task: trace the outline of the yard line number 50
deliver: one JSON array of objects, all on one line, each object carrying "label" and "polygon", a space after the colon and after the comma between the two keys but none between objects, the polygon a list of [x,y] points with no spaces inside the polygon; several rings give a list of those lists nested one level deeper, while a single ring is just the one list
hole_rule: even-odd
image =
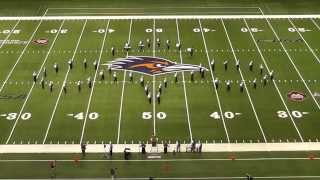
[{"label": "yard line number 50", "polygon": [[[150,119],[154,116],[152,116],[152,112],[143,112],[142,114],[142,118],[148,120],[146,119]],[[156,117],[161,120],[166,118],[167,116],[165,112],[158,112],[157,114],[156,112]]]}]

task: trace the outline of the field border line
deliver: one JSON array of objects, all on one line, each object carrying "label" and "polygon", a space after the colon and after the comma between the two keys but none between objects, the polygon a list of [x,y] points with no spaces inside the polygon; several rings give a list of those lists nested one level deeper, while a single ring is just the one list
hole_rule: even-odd
[{"label": "field border line", "polygon": [[97,63],[97,67],[93,78],[93,84],[90,93],[86,110],[85,117],[83,123],[79,144],[83,143],[83,139],[85,131],[86,124],[88,117],[89,112],[92,98],[94,90],[95,84],[96,84],[96,80],[100,65],[101,58],[103,53],[103,50],[105,46],[105,43],[107,36],[110,23],[110,20],[107,21],[106,29],[103,40],[100,50],[99,58]]},{"label": "field border line", "polygon": [[[248,8],[254,9],[258,9],[261,7],[257,6],[207,6],[209,7],[201,6],[193,7],[189,6],[183,7],[174,7],[169,6],[165,7],[160,7],[160,9],[165,9],[169,8],[174,9],[191,9],[193,8],[200,9],[204,8],[221,9],[225,8],[230,9],[234,8],[245,9],[250,9]],[[50,9],[82,9],[148,9],[146,8],[99,8],[91,7],[93,8],[83,7],[70,7],[72,8],[66,7],[61,8],[57,7],[53,7],[51,8],[47,8]]]},{"label": "field border line", "polygon": [[[273,143],[266,143],[260,142],[262,143],[204,143],[203,145],[202,152],[229,152],[233,153],[238,152],[310,152],[304,156],[310,159],[316,158],[313,153],[320,150],[320,143],[316,142],[305,142]],[[0,154],[15,154],[19,153],[28,154],[36,153],[37,154],[41,153],[46,154],[55,153],[53,154],[70,153],[80,153],[81,149],[79,148],[79,144],[2,144],[0,147]],[[130,148],[131,152],[141,153],[141,148],[140,144],[113,144],[113,153],[123,153],[124,148]],[[86,153],[105,153],[104,144],[88,144]],[[175,149],[175,144],[169,144],[168,152],[173,152]],[[191,144],[181,144],[181,150],[185,152],[185,151]],[[163,152],[164,144],[159,144],[159,153]],[[146,149],[148,150],[152,148],[152,144],[146,144]]]},{"label": "field border line", "polygon": [[[63,83],[60,89],[59,94],[57,99],[52,113],[51,114],[51,115],[48,126],[46,130],[46,134],[45,135],[42,143],[44,144],[47,138],[52,122],[55,115],[56,110],[59,104],[59,102],[63,89],[63,84],[66,83],[70,70],[70,68],[68,68],[67,72],[63,81]],[[73,61],[76,54],[78,50],[78,45],[79,47],[80,42],[82,39],[82,35],[86,26],[87,22],[87,20],[85,20],[85,22],[82,28],[82,30],[79,38],[75,49],[73,54],[71,58],[71,61]]]},{"label": "field border line", "polygon": [[130,16],[126,15],[120,16],[4,16],[0,17],[0,21],[11,20],[86,20],[84,19],[93,20],[103,20],[108,19],[112,20],[113,19],[117,20],[144,19],[148,20],[157,19],[197,19],[240,19],[244,18],[249,19],[285,19],[292,18],[290,19],[312,18],[320,18],[320,14],[309,14],[307,15],[303,14],[295,15],[297,14],[275,15],[264,15],[266,14],[256,15],[245,14],[243,15],[134,15]]},{"label": "field border line", "polygon": [[[212,80],[212,84],[213,84],[217,100],[220,113],[220,116],[222,120],[223,124],[227,139],[228,143],[230,143],[230,140],[228,131],[226,123],[224,118],[224,114],[223,113],[221,104],[216,85],[215,84],[215,78],[213,74],[212,68],[210,64],[210,58],[207,46],[205,35],[204,35],[202,26],[201,21],[199,18],[198,21],[200,28],[202,36],[202,41],[203,41],[206,52],[207,59],[210,72]],[[212,55],[212,59],[214,60],[214,58]]]},{"label": "field border line", "polygon": [[[304,140],[291,114],[291,112],[288,107],[284,100],[282,95],[275,80],[272,80],[273,83],[278,93],[283,104],[284,105],[288,115],[290,117],[291,121],[297,132],[301,141],[304,142]],[[269,66],[268,66],[264,56],[260,49],[260,48],[256,41],[250,28],[249,27],[248,23],[247,23],[246,19],[243,19],[252,39],[257,49],[264,64],[267,69],[268,73],[270,74],[271,70],[270,72]]]},{"label": "field border line", "polygon": [[[261,124],[257,113],[255,109],[255,107],[251,98],[251,96],[247,87],[246,81],[245,80],[243,76],[241,68],[239,66],[239,73],[241,77],[243,84],[244,82],[244,87],[248,97],[252,109],[257,122],[260,129],[260,131],[262,134],[263,138],[266,144],[268,142],[265,135],[264,131]],[[228,32],[224,23],[223,19],[221,19],[221,22],[223,26],[228,41],[234,57],[234,59],[235,63],[238,59],[236,55],[230,38],[228,34]]]},{"label": "field border line", "polygon": [[[189,129],[190,138],[190,142],[192,142],[193,138],[192,131],[192,127],[190,122],[189,107],[188,102],[186,89],[185,80],[184,72],[181,72],[183,80],[184,95],[185,99],[185,104],[187,116],[188,125]],[[180,34],[178,19],[175,20],[176,24],[177,36],[178,40],[177,38],[179,44],[181,45]],[[180,63],[183,64],[183,60],[182,51],[180,47],[179,51]]]},{"label": "field border line", "polygon": [[[240,158],[236,159],[224,158],[197,158],[199,159],[191,158],[186,158],[166,159],[130,159],[130,162],[184,162],[203,161],[272,161],[293,160],[310,160],[310,158],[304,157],[281,157],[277,158],[269,157],[271,158],[265,157],[267,158],[261,157],[257,157],[259,158]],[[54,160],[58,162],[74,162],[74,160],[70,159],[0,159],[0,162],[48,162]],[[118,159],[80,159],[77,161],[82,162],[128,162],[128,160]],[[320,158],[315,158],[312,159],[315,160],[320,160]]]},{"label": "field border line", "polygon": [[[123,77],[123,81],[121,93],[120,104],[119,111],[118,126],[117,139],[117,143],[118,145],[120,140],[121,126],[122,115],[123,103],[125,87],[125,83],[126,85],[125,81],[127,74],[126,76],[126,72],[128,71],[124,70]],[[131,40],[132,27],[133,21],[131,18],[129,28],[128,43],[129,45]],[[128,58],[129,54],[129,50],[126,55]]]},{"label": "field border line", "polygon": [[[32,92],[34,87],[36,83],[37,82],[33,82],[33,83],[21,108],[16,119],[15,120],[14,124],[8,137],[6,141],[6,144],[8,144],[12,136],[16,126],[19,120],[26,105]],[[56,33],[56,34],[52,43],[44,59],[36,76],[37,80],[41,72],[43,67],[46,63],[49,56],[53,47],[54,47],[56,41],[60,33]],[[59,31],[61,30],[63,26],[65,21],[63,20],[60,25],[59,30]]]}]

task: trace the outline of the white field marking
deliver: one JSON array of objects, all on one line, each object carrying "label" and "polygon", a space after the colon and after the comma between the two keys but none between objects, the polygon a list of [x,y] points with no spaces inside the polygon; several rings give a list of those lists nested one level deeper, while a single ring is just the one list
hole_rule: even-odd
[{"label": "white field marking", "polygon": [[[267,53],[280,52],[284,51],[282,49],[272,48],[264,49],[262,48],[261,50]],[[83,54],[90,53],[100,53],[100,50],[84,49],[80,50],[79,49],[79,53],[85,53]],[[74,53],[70,50],[54,50],[50,53],[52,54],[55,53],[57,54]],[[22,51],[19,50],[13,51],[11,51],[5,50],[1,50],[0,53],[1,54],[17,54]],[[220,53],[227,52],[232,52],[228,49],[208,49],[208,52],[222,52]],[[256,52],[256,50],[254,49],[235,49],[236,52],[244,53],[251,52]],[[293,49],[289,48],[286,50],[290,51],[301,52],[305,51],[309,51],[309,49],[305,48],[295,48]],[[33,53],[39,53],[37,54],[43,53],[43,54],[47,52],[46,50],[30,51],[29,50],[25,52],[28,54]],[[167,52],[179,52],[176,50],[168,50],[164,49],[160,51]],[[199,52],[202,53],[202,51],[195,48],[195,52]],[[316,51],[320,51],[317,47],[312,50]],[[146,50],[143,52],[152,52],[152,50]],[[123,50],[117,50],[114,52],[118,52],[122,51],[123,53]],[[105,50],[104,51],[105,53],[109,52],[111,51]],[[273,40],[268,40],[265,42],[270,42]],[[131,52],[135,52],[135,50],[131,50]]]},{"label": "white field marking", "polygon": [[[17,124],[25,107],[26,103],[27,103],[29,98],[36,83],[37,82],[33,82],[32,86],[31,87],[23,104],[16,119],[12,128],[9,136],[6,141],[6,144],[8,144],[14,131]],[[49,49],[39,70],[36,77],[38,80],[38,78],[41,73],[42,69],[46,62],[52,49],[54,45],[56,40],[58,37],[60,33],[56,33],[55,37]],[[63,20],[60,25],[59,30],[60,31],[65,21]]]},{"label": "white field marking", "polygon": [[[276,83],[276,81],[272,80],[274,81],[272,81],[279,95],[282,102],[286,109],[287,113],[289,116],[298,134],[301,141],[304,142],[304,140],[294,120],[293,119],[293,118],[290,111],[283,98],[282,94],[281,94],[279,89]],[[263,62],[266,67],[269,74],[270,74],[271,71],[270,70],[262,53],[259,46],[258,45],[254,37],[252,32],[251,31],[247,22],[245,19],[243,19],[246,25],[246,26],[249,30],[250,35],[260,55],[262,60],[263,60]]]},{"label": "white field marking", "polygon": [[[244,85],[249,100],[256,119],[260,129],[261,134],[262,133],[265,143],[267,143],[267,139],[266,139],[264,131],[260,123],[260,121],[255,109],[255,108],[250,95],[245,81],[244,80],[244,78],[240,67],[239,69],[239,73],[243,82],[244,82]],[[221,22],[225,31],[231,50],[232,48],[233,57],[234,55],[234,60],[237,61],[237,57],[234,51],[232,43],[229,36],[223,20],[222,18],[221,21]]]},{"label": "white field marking", "polygon": [[289,54],[287,50],[283,44],[280,40],[279,36],[278,35],[271,24],[268,18],[266,17],[265,19],[267,22],[273,33],[276,37],[278,41],[279,41],[281,46],[289,59],[294,68],[302,81],[307,89],[310,95],[314,101],[318,109],[320,110],[320,106],[319,104],[313,95],[313,94],[308,86],[305,81],[300,72],[297,68],[295,64],[292,59],[291,55]]},{"label": "white field marking", "polygon": [[[257,143],[249,142],[247,143],[239,141],[239,143],[219,143],[221,142],[213,143],[208,143],[203,144],[202,152],[267,152],[275,152],[279,151],[284,152],[313,151],[320,151],[320,144],[317,142],[283,142],[275,143],[277,142],[267,143]],[[80,153],[79,144],[23,144],[22,140],[20,145],[18,140],[17,144],[4,145],[0,145],[0,154],[11,153],[44,153],[46,154],[51,153]],[[118,153],[122,153],[124,148],[130,148],[132,152],[140,152],[139,144],[132,144],[115,144],[113,152]],[[89,144],[87,151],[89,153],[103,153],[104,151],[102,144]],[[170,152],[174,150],[175,144],[169,144],[169,150]],[[181,148],[185,149],[191,145],[189,144],[181,144]],[[163,146],[161,143],[159,150],[161,153],[163,150]],[[146,147],[147,149],[151,148],[151,144],[147,144]]]},{"label": "white field marking", "polygon": [[[63,91],[63,83],[66,83],[70,70],[70,68],[68,68],[67,72],[64,79],[60,89],[59,94],[54,107],[53,111],[52,111],[48,126],[46,130],[46,132],[42,143],[44,144],[47,138],[49,131],[51,127],[52,122],[55,115],[55,113],[59,103],[59,101]],[[73,62],[75,56],[78,49],[78,47],[82,38],[83,33],[86,26],[87,20],[85,20],[85,22],[82,28],[82,30],[77,43],[73,54],[71,59],[72,59]]]},{"label": "white field marking", "polygon": [[42,20],[40,20],[40,22],[38,24],[36,28],[29,39],[27,44],[21,52],[15,63],[11,69],[5,80],[3,82],[0,88],[0,93],[1,93],[4,87],[8,80],[11,76],[16,66],[20,61],[26,50],[33,38],[36,33],[42,22]]},{"label": "white field marking", "polygon": [[[245,179],[245,177],[243,176],[220,176],[217,176],[213,177],[158,177],[155,179],[166,180],[221,180],[240,179]],[[256,179],[311,179],[320,178],[320,176],[253,176],[255,180]],[[122,180],[147,180],[150,178],[148,177],[117,177],[117,179]],[[83,180],[104,180],[107,178],[80,178]],[[59,178],[57,179],[66,180],[72,180],[75,178]],[[55,161],[65,162],[69,162],[69,160],[63,161],[65,160],[57,160]],[[87,162],[85,161],[91,162],[90,160],[78,160],[81,161]],[[35,162],[43,162],[42,160],[36,161],[35,159]],[[27,180],[25,179],[15,179],[18,180]],[[47,180],[45,179],[37,179],[40,180]],[[11,162],[15,162],[14,160],[12,161],[8,160]],[[54,161],[52,160],[46,160],[49,161]],[[28,162],[32,162],[30,161],[25,161]]]},{"label": "white field marking", "polygon": [[317,28],[319,30],[320,30],[320,26],[315,22],[313,18],[310,18],[310,19]]},{"label": "white field marking", "polygon": [[230,143],[230,140],[228,130],[225,122],[224,115],[222,109],[220,100],[217,89],[214,83],[215,79],[214,75],[213,74],[212,68],[210,64],[210,59],[208,51],[206,42],[202,28],[202,25],[200,19],[198,19],[201,32],[204,45],[206,52],[206,54],[208,62],[209,67],[212,80],[212,81],[214,88],[217,100],[220,113],[220,115],[222,119],[223,124],[227,139],[228,143]]},{"label": "white field marking", "polygon": [[96,78],[98,73],[101,59],[103,51],[104,45],[105,47],[105,41],[108,33],[109,23],[110,25],[110,20],[108,20],[106,28],[107,30],[105,32],[103,40],[99,57],[97,64],[97,66],[93,80],[93,83],[89,97],[89,98],[85,115],[85,119],[84,120],[82,129],[81,136],[79,144],[81,144],[82,143],[85,129],[88,116],[91,103],[91,101],[92,97],[96,82]]},{"label": "white field marking", "polygon": [[87,19],[89,20],[110,19],[121,20],[150,19],[148,20],[157,19],[173,19],[171,20],[180,19],[240,19],[244,18],[249,19],[263,19],[267,18],[274,19],[285,19],[289,18],[293,19],[310,18],[320,18],[320,14],[310,14],[308,15],[161,15],[155,16],[147,15],[143,15],[121,16],[44,16],[46,17],[40,16],[29,16],[11,17],[6,16],[4,17],[0,17],[0,20],[55,20],[83,20]]},{"label": "white field marking", "polygon": [[7,40],[11,35],[15,29],[18,24],[19,24],[20,20],[19,19],[11,30],[10,32],[5,38],[2,42],[1,46],[0,44],[0,49],[1,49]]},{"label": "white field marking", "polygon": [[[214,6],[210,6],[206,7],[202,6],[192,7],[172,7],[168,6],[166,7],[154,8],[157,9],[188,9],[186,8],[195,9],[193,8],[202,9],[206,9],[210,8],[215,9],[231,9],[233,8],[246,9],[250,8],[255,9],[259,9],[259,7],[251,6],[247,7],[245,6],[241,7],[237,6],[226,6],[228,7],[220,6],[216,7]],[[78,7],[80,8],[74,7],[70,7],[72,8],[67,7],[61,8],[56,8],[52,7],[54,8],[47,8],[52,10],[56,9],[60,9],[64,10],[69,9],[108,9],[106,10],[114,9],[118,10],[131,9],[147,9],[145,8],[93,8],[84,8]]]},{"label": "white field marking", "polygon": [[[243,176],[220,176],[217,176],[213,177],[158,177],[155,179],[166,180],[221,180],[240,179],[245,179],[245,177]],[[254,179],[311,179],[320,178],[320,176],[254,176]],[[117,179],[122,180],[147,180],[150,178],[148,177],[124,177],[126,178],[117,177]],[[80,178],[83,180],[104,180],[107,178],[92,178],[88,179],[84,178]],[[74,178],[63,178],[61,180],[71,180]],[[25,179],[15,179],[18,180],[27,180]],[[45,179],[37,179],[40,180],[47,180]],[[82,161],[87,161],[85,160],[79,160]],[[61,160],[62,162],[64,161],[62,160]]]},{"label": "white field marking", "polygon": [[[193,138],[191,125],[190,121],[189,108],[187,96],[186,90],[185,79],[184,72],[182,72],[183,83],[184,93],[185,100],[185,104],[187,115],[188,124],[190,137],[190,142],[192,142]],[[181,43],[180,38],[180,34],[178,21],[176,18],[176,26],[178,42],[179,44]],[[180,48],[179,52],[181,65],[183,62],[183,60],[181,48]]]},{"label": "white field marking", "polygon": [[[104,12],[98,13],[68,13],[62,12],[60,13],[50,13],[47,15],[53,16],[57,16],[62,15],[66,16],[67,15],[102,15],[148,15],[148,13],[133,12],[125,13],[116,13],[118,12],[111,13],[113,12],[108,13]],[[249,14],[258,14],[258,12],[252,12],[234,11],[224,11],[222,12],[217,12],[214,14],[236,14],[240,15],[244,13]],[[166,15],[171,14],[176,15],[181,14],[183,13],[156,13],[159,15]],[[213,12],[211,11],[206,11],[208,12],[203,11],[200,13],[205,14],[213,14]],[[191,11],[189,12],[182,12],[185,14],[190,14],[195,13]]]},{"label": "white field marking", "polygon": [[[118,145],[120,140],[121,124],[122,116],[123,102],[125,86],[126,78],[126,71],[125,69],[124,74],[122,88],[120,104],[119,113],[118,126],[117,143]],[[130,45],[131,38],[132,26],[132,22],[133,22],[131,19],[129,29],[128,42]],[[129,53],[128,51],[126,55],[128,58]]]},{"label": "white field marking", "polygon": [[[131,159],[130,162],[190,162],[201,161],[199,162],[206,161],[278,161],[289,160],[287,161],[305,160],[310,161],[310,158],[304,157],[282,157],[278,158],[266,157],[267,158],[261,157],[257,157],[259,158],[238,158],[234,159],[228,158],[209,158],[191,159],[187,158],[175,159]],[[53,159],[0,159],[0,162],[45,162],[52,161]],[[78,161],[85,162],[128,162],[127,160],[119,159],[81,159]],[[58,162],[74,162],[74,160],[70,159],[55,159]],[[315,157],[313,160],[320,160],[320,158]]]},{"label": "white field marking", "polygon": [[[155,100],[155,84],[156,78],[155,80],[155,75],[153,75],[153,81],[152,79],[153,85],[153,92],[152,96],[153,100],[153,135],[156,136],[156,115]],[[155,56],[155,30],[156,32],[155,27],[155,19],[153,19],[153,56]]]},{"label": "white field marking", "polygon": [[296,31],[302,39],[307,46],[308,48],[311,52],[318,62],[319,64],[320,62],[320,61],[318,57],[315,53],[314,51],[307,42],[299,31],[295,25],[290,19],[289,17],[288,20],[292,26],[296,29]]}]

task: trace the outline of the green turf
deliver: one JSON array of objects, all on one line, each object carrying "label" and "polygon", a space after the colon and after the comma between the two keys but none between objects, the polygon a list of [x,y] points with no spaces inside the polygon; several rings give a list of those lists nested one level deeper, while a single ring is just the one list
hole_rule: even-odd
[{"label": "green turf", "polygon": [[[146,141],[155,133],[161,140],[174,140],[188,141],[192,138],[203,141],[228,141],[227,134],[231,142],[298,141],[316,141],[319,136],[317,131],[319,111],[316,103],[320,101],[318,97],[312,98],[310,93],[319,92],[319,80],[316,71],[319,65],[317,61],[318,56],[316,40],[310,37],[319,31],[310,19],[292,20],[297,26],[312,30],[307,32],[301,32],[309,46],[314,49],[314,56],[303,41],[291,43],[287,41],[283,43],[288,52],[289,58],[285,53],[280,44],[265,40],[273,40],[275,35],[265,20],[245,20],[249,26],[261,30],[251,36],[249,32],[242,32],[246,25],[244,20],[177,20],[133,20],[131,25],[131,20],[43,21],[31,39],[48,38],[50,44],[41,46],[32,42],[22,51],[25,45],[4,45],[1,54],[3,58],[1,79],[6,82],[0,95],[25,95],[29,98],[19,99],[1,99],[1,114],[16,113],[22,117],[9,120],[9,116],[1,118],[1,142],[16,143],[79,143],[80,140],[98,143],[112,141],[116,143]],[[215,61],[214,77],[220,79],[220,85],[216,92],[212,83],[212,75],[208,70],[203,79],[196,72],[194,82],[190,82],[190,72],[178,73],[178,83],[174,82],[173,74],[157,76],[153,85],[152,77],[143,75],[152,92],[154,84],[156,92],[160,83],[167,77],[169,88],[163,88],[162,103],[149,104],[139,83],[140,74],[133,73],[133,82],[129,82],[127,71],[124,84],[124,71],[117,71],[118,82],[114,82],[106,67],[101,65],[96,72],[92,62],[98,62],[102,48],[100,64],[104,64],[118,57],[125,57],[127,53],[122,50],[123,44],[129,39],[133,49],[127,55],[159,56],[173,61],[201,65],[209,69],[209,62]],[[287,19],[279,20],[271,19],[271,25],[281,39],[295,40],[300,38],[298,33],[287,31],[291,26]],[[29,39],[34,29],[29,28],[39,25],[34,21],[21,21],[18,26],[22,33],[10,35],[8,39]],[[46,86],[43,90],[38,82],[32,87],[32,71],[40,71],[39,80],[43,77],[43,68],[47,69],[46,83],[54,82],[53,93]],[[138,41],[161,38],[160,48],[152,43],[150,48],[139,51],[137,47]],[[294,102],[286,96],[291,91],[299,91],[305,93],[307,97],[303,102]],[[93,79],[99,71],[104,71],[107,79],[103,80],[97,75],[94,89],[89,89],[86,84],[88,78]],[[265,87],[261,81],[263,76],[268,74],[268,70],[275,73],[275,85],[270,80]],[[286,106],[291,111],[298,111],[298,115],[284,118],[278,117],[278,111],[286,111]],[[116,31],[109,34],[93,32],[107,27]],[[74,68],[68,72],[67,61],[74,56]],[[225,116],[216,119],[209,116],[215,112],[220,113],[220,107]],[[182,45],[181,59],[179,52],[174,46],[180,38]],[[239,92],[239,82],[246,79],[246,87],[243,92]],[[59,29],[60,25],[63,32],[67,29],[67,33],[48,33],[48,30]],[[231,91],[227,91],[225,83],[228,79],[233,81]],[[67,94],[61,91],[64,78],[67,80]],[[190,47],[195,48],[195,53],[192,57],[185,50]],[[167,39],[171,40],[172,47],[168,50],[164,44]],[[82,81],[82,90],[78,93],[76,81]],[[153,114],[155,109],[155,117],[143,118],[144,113]],[[54,62],[59,65],[59,72],[55,73],[53,67]],[[117,49],[115,57],[111,56],[110,47]],[[200,26],[211,31],[209,32],[197,32]],[[254,64],[253,72],[249,70],[248,65],[251,60]],[[235,68],[235,61],[240,61],[240,71]],[[87,59],[88,69],[83,68],[83,60]],[[257,79],[257,89],[253,88],[252,80]],[[3,22],[4,28],[16,22]],[[224,70],[223,63],[228,60],[228,69]],[[159,113],[165,113],[165,119],[157,117]],[[146,31],[155,29],[163,31],[154,33]],[[264,67],[264,72],[260,75],[259,65]],[[31,118],[24,120],[27,113],[31,113]],[[18,58],[19,60],[11,74],[9,74]],[[241,113],[230,118],[229,114]],[[92,120],[91,114],[99,116]],[[306,80],[305,84],[301,81],[301,77]],[[254,42],[257,42],[260,54]],[[186,83],[182,82],[184,76]]]},{"label": "green turf", "polygon": [[[201,27],[213,30],[209,32],[194,32],[200,25],[198,20],[182,20],[133,20],[130,30],[130,20],[89,20],[43,21],[39,26],[39,21],[19,21],[17,27],[22,32],[10,34],[7,39],[25,41],[46,38],[50,41],[48,45],[40,46],[32,42],[28,45],[3,45],[0,50],[0,88],[8,76],[7,82],[0,93],[1,97],[20,96],[24,98],[0,99],[0,114],[21,113],[21,117],[8,120],[4,117],[0,116],[0,144],[39,143],[79,143],[81,139],[90,143],[100,143],[104,142],[125,143],[148,141],[152,134],[156,134],[160,141],[176,141],[189,142],[191,138],[209,143],[246,142],[283,142],[318,141],[319,137],[318,129],[320,113],[316,103],[320,103],[320,97],[312,98],[310,93],[320,92],[319,65],[319,30],[315,23],[320,24],[320,19],[290,19],[297,27],[311,30],[301,34],[306,42],[300,40],[299,33],[288,31],[292,26],[288,19],[270,19],[271,26],[263,19],[201,20]],[[183,7],[180,2],[170,0],[162,1],[140,1],[136,2],[120,1],[94,1],[89,4],[85,1],[28,1],[23,2],[11,1],[1,2],[1,15],[43,15],[48,7],[47,15],[166,15],[219,14],[260,14],[259,6],[265,14],[306,14],[317,13],[320,7],[317,1],[231,1],[187,1]],[[118,167],[119,177],[192,177],[215,176],[243,176],[246,172],[258,176],[319,175],[317,170],[318,160],[279,160],[275,161],[245,161],[129,162],[82,162],[80,167],[75,167],[73,162],[58,162],[57,177],[109,177],[109,167]],[[200,65],[209,69],[209,63],[213,58],[216,64],[212,76],[208,70],[203,80],[196,71],[195,82],[190,82],[190,72],[178,72],[179,83],[174,83],[173,74],[156,76],[154,84],[152,77],[143,75],[152,90],[153,85],[157,88],[165,77],[168,81],[168,88],[163,88],[160,104],[155,104],[155,113],[153,109],[153,104],[149,104],[139,81],[141,74],[133,73],[134,81],[129,83],[128,72],[117,71],[118,82],[113,82],[112,74],[108,73],[106,66],[100,66],[97,72],[104,71],[106,76],[104,82],[97,76],[93,91],[86,86],[87,77],[93,78],[96,72],[92,63],[99,60],[101,52],[101,64],[129,55],[158,56],[177,62]],[[0,162],[1,178],[48,178],[50,174],[47,161],[43,162]],[[32,86],[32,71],[39,71],[42,64],[47,70],[46,82],[54,81],[54,90],[50,92],[47,85],[43,90],[39,83]],[[310,152],[285,153],[250,153],[236,154],[242,157],[307,157]],[[229,153],[210,154],[199,155],[184,154],[175,156],[163,156],[164,159],[189,158],[227,158]],[[36,159],[72,159],[75,155],[66,154],[38,155],[32,154],[27,158]],[[308,97],[302,102],[295,102],[288,99],[287,94],[294,90],[305,93]],[[265,87],[260,81],[268,69],[275,72],[275,84],[269,81]],[[278,111],[286,111],[286,107],[293,113],[308,112],[300,117],[295,116],[283,118],[278,117]],[[214,112],[220,113],[220,107],[223,113],[242,113],[232,118],[227,117],[216,119],[209,116]],[[0,21],[0,32],[11,29],[16,25],[17,21]],[[151,47],[139,52],[137,45],[140,40],[146,41],[147,38],[151,39]],[[143,119],[143,113],[158,114],[165,113],[167,118]],[[23,159],[26,155],[0,155],[1,159]],[[124,8],[122,9],[54,9],[54,8],[76,8],[83,7]],[[74,57],[74,67],[67,76],[67,61]],[[67,93],[59,96],[63,80],[67,79]],[[272,28],[282,40],[289,40],[283,43],[285,49],[277,42],[271,42],[276,38]],[[239,92],[239,83],[242,79],[246,80],[247,89],[243,92]],[[132,48],[128,53],[122,50],[125,41],[130,41]],[[61,26],[69,32],[56,34],[46,32],[52,30],[57,30]],[[219,88],[215,91],[211,76],[220,79]],[[225,80],[233,80],[231,91],[226,91]],[[251,33],[240,31],[247,27],[263,30]],[[113,33],[98,33],[93,31],[107,29],[115,29]],[[181,58],[179,52],[174,46],[180,40],[182,44]],[[185,50],[189,47],[195,48],[195,54],[191,57]],[[78,92],[75,82],[83,81],[82,90]],[[93,154],[86,159],[102,159],[101,155]],[[59,63],[59,73],[54,73],[53,63]],[[88,111],[88,117],[77,119],[68,115],[86,115]],[[149,33],[145,29],[152,30],[162,28],[163,32]],[[168,51],[164,43],[169,38],[171,42],[171,47]],[[153,42],[157,38],[161,38],[161,46],[157,47]],[[248,63],[254,61],[254,70],[249,72]],[[116,48],[115,58],[110,54],[111,46]],[[241,64],[239,72],[234,66],[237,59]],[[223,63],[227,59],[229,63],[228,70],[224,70]],[[258,82],[257,89],[253,88],[252,81],[256,78]],[[261,63],[265,68],[262,76],[258,68]],[[98,119],[90,119],[89,114],[99,114]],[[82,62],[86,58],[89,68],[84,69]],[[26,121],[22,118],[30,113],[32,117]],[[5,39],[8,34],[0,33],[0,39]],[[10,75],[10,72],[19,58],[19,62]],[[145,159],[137,154],[134,159]],[[261,54],[253,42],[256,41]],[[122,159],[119,153],[115,159]],[[182,82],[184,76],[186,83]],[[30,93],[29,99],[25,98]]]}]

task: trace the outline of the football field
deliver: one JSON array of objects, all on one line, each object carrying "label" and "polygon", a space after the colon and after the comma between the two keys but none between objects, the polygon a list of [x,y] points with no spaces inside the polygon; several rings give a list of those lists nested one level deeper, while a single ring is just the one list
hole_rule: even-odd
[{"label": "football field", "polygon": [[[226,143],[270,143],[293,142],[319,142],[320,94],[320,21],[317,16],[312,17],[294,16],[264,16],[254,11],[247,13],[252,15],[232,17],[226,15],[196,16],[185,17],[177,15],[147,17],[149,16],[102,16],[81,16],[90,13],[74,10],[53,9],[47,11],[44,18],[0,19],[0,130],[0,144],[79,144],[83,142],[90,144],[102,144],[111,142],[115,144],[137,144],[148,141],[152,136],[156,136],[160,142],[174,143],[178,140],[185,144],[195,140],[205,144]],[[131,57],[157,57],[181,64],[196,65],[204,69],[203,74],[187,70],[153,75],[125,69],[120,70],[109,67],[115,59]],[[80,15],[75,17],[57,15],[70,15],[71,12]],[[125,43],[131,47],[126,50]],[[145,82],[141,86],[141,77]],[[157,98],[159,90],[161,95]],[[145,87],[149,90],[146,94]]]}]

